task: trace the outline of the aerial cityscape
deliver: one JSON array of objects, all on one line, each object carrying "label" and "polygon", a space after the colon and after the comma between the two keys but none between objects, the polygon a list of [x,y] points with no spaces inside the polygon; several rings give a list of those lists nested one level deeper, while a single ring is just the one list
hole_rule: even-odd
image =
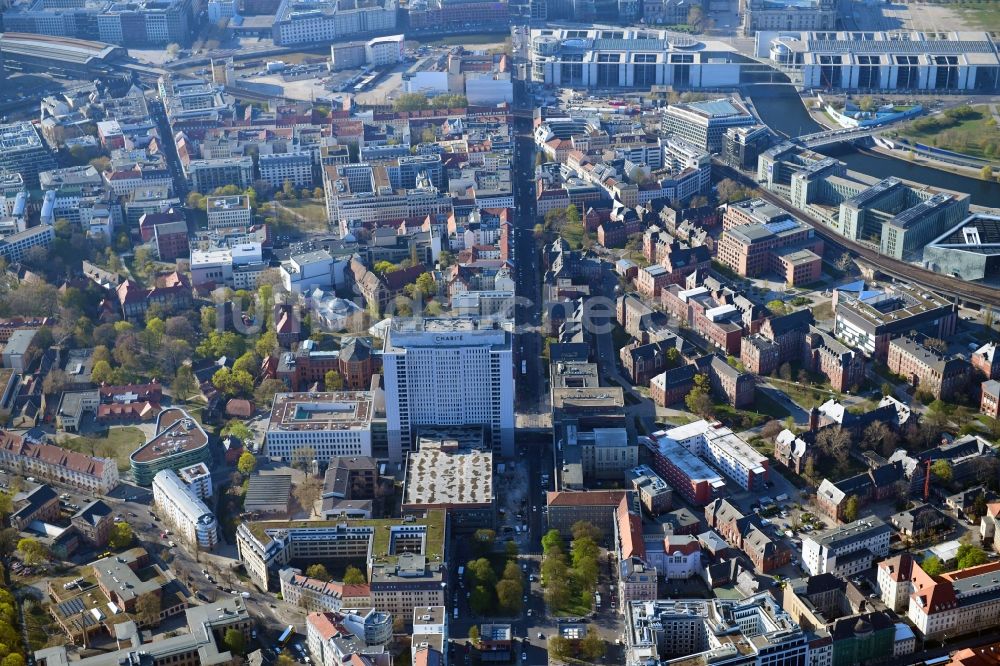
[{"label": "aerial cityscape", "polygon": [[8,0],[0,5],[0,666],[1000,666],[1000,0]]}]

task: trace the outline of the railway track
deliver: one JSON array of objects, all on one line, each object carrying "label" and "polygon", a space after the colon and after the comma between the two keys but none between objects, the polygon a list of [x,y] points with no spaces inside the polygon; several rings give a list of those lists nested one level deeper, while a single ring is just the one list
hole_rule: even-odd
[{"label": "railway track", "polygon": [[[967,282],[955,277],[938,273],[889,257],[844,237],[830,230],[820,221],[806,212],[796,208],[783,199],[766,190],[760,190],[760,197],[772,204],[795,215],[812,226],[818,235],[828,244],[858,256],[884,273],[896,278],[906,280],[932,290],[943,295],[959,299],[961,302],[983,306],[1000,306],[1000,289],[984,285]],[[760,188],[759,184],[739,171],[723,163],[713,160],[713,167],[727,177],[754,188]]]}]

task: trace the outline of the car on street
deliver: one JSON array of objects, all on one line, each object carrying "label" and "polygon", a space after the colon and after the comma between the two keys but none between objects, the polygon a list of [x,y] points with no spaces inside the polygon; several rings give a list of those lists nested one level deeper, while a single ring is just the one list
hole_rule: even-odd
[{"label": "car on street", "polygon": [[522,662],[527,662],[527,657],[526,652],[522,652],[521,657]]}]

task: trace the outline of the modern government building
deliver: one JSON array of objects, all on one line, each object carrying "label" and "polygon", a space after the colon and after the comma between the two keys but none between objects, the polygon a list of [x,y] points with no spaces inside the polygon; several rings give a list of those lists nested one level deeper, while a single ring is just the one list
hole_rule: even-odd
[{"label": "modern government building", "polygon": [[805,89],[912,91],[991,91],[1000,87],[1000,56],[995,40],[987,32],[917,32],[903,31],[881,32],[832,32],[773,31],[757,33],[755,51],[757,58],[768,60],[778,69],[788,75],[793,83]]}]

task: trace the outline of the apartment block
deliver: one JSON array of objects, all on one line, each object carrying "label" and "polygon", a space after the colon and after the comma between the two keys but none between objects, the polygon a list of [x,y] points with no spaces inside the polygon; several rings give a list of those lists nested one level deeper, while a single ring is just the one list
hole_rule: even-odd
[{"label": "apartment block", "polygon": [[366,608],[371,606],[371,593],[370,586],[366,584],[347,584],[335,581],[323,581],[303,576],[299,570],[289,567],[279,570],[278,575],[282,599],[296,607],[301,608],[311,613],[318,612],[338,612],[346,608]]},{"label": "apartment block", "polygon": [[154,504],[165,522],[173,527],[180,541],[195,550],[213,550],[218,542],[218,524],[216,518],[196,492],[184,483],[173,470],[167,469],[157,473],[153,480],[152,487]]},{"label": "apartment block", "polygon": [[240,227],[249,227],[252,223],[252,213],[248,196],[243,195],[236,195],[232,196],[211,196],[206,198],[206,210],[208,229]]}]

